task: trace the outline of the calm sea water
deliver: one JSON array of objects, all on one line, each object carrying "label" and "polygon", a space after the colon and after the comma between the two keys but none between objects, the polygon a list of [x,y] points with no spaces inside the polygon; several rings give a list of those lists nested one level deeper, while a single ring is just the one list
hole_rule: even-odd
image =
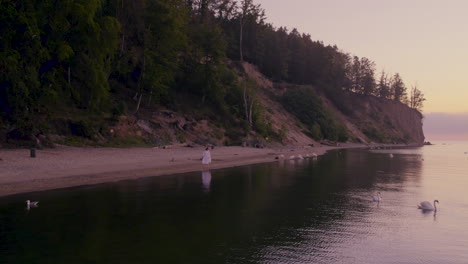
[{"label": "calm sea water", "polygon": [[[251,263],[468,263],[468,153],[468,143],[448,143],[420,148],[366,151],[362,150],[344,150],[332,152],[316,160],[290,161],[203,172],[150,178],[85,187],[18,195],[0,198],[0,263]],[[438,213],[423,213],[415,207],[421,200],[440,200]],[[40,200],[39,207],[26,210],[24,203],[25,199]],[[378,204],[371,201],[371,195],[378,191],[384,200]]]}]

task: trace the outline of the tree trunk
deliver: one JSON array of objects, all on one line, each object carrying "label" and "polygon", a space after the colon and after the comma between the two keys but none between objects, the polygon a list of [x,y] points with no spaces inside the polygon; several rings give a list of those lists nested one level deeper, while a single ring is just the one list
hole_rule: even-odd
[{"label": "tree trunk", "polygon": [[143,65],[142,72],[139,79],[138,85],[138,89],[140,94],[139,98],[135,112],[136,113],[138,112],[140,105],[143,93],[141,85],[141,83],[143,80],[144,75],[145,71],[145,57],[143,54]]},{"label": "tree trunk", "polygon": [[208,11],[208,0],[201,0],[200,3],[200,22],[203,24],[207,15]]},{"label": "tree trunk", "polygon": [[244,91],[243,93],[244,107],[246,119],[246,121],[249,121],[248,103],[247,94],[247,86],[245,82],[247,81],[244,81]]},{"label": "tree trunk", "polygon": [[135,112],[136,114],[139,110],[142,98],[143,93],[140,93],[140,94],[136,108]]},{"label": "tree trunk", "polygon": [[240,57],[240,61],[243,62],[243,49],[242,45],[243,39],[243,16],[241,16],[240,19],[240,32],[239,47]]},{"label": "tree trunk", "polygon": [[[211,88],[209,83],[210,79],[209,73],[210,75],[209,67],[209,63],[211,63],[207,61],[204,66],[204,84],[202,90],[202,105],[204,105],[206,99],[207,93]],[[207,87],[208,85],[208,89]]]},{"label": "tree trunk", "polygon": [[68,84],[71,85],[71,68],[69,64],[68,69]]},{"label": "tree trunk", "polygon": [[124,50],[125,38],[125,34],[123,30],[122,31],[122,37],[120,51],[120,56],[122,56]]},{"label": "tree trunk", "polygon": [[250,98],[251,102],[250,100],[249,116],[249,123],[251,128],[253,128],[253,117],[252,119],[253,111],[253,106],[254,102],[253,98]]},{"label": "tree trunk", "polygon": [[151,90],[148,102],[148,106],[152,105],[151,104],[152,97],[153,91]]}]

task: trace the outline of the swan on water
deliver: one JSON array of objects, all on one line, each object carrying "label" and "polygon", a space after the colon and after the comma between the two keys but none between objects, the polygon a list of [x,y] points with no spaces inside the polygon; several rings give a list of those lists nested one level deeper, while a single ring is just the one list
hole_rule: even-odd
[{"label": "swan on water", "polygon": [[391,152],[389,155],[390,158],[393,158],[394,156]]},{"label": "swan on water", "polygon": [[372,197],[373,202],[381,202],[382,200],[380,192],[377,192],[377,195],[373,196]]},{"label": "swan on water", "polygon": [[422,202],[418,205],[418,209],[422,209],[424,211],[437,211],[436,203],[440,203],[439,202],[438,200],[434,200],[433,205],[428,201],[424,201]]},{"label": "swan on water", "polygon": [[34,207],[32,206],[38,206],[39,201],[35,201],[31,202],[30,200],[26,200],[26,204],[28,207],[30,206]]},{"label": "swan on water", "polygon": [[38,207],[38,205],[39,201],[35,201],[31,202],[30,200],[26,200],[26,209],[29,210],[30,210],[31,207]]}]

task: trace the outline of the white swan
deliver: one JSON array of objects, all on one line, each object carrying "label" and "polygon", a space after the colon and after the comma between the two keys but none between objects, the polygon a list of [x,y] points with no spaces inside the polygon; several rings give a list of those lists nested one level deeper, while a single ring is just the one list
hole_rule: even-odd
[{"label": "white swan", "polygon": [[393,158],[394,156],[391,152],[389,155],[390,158]]},{"label": "white swan", "polygon": [[38,205],[39,201],[35,201],[31,202],[30,200],[26,200],[26,209],[29,210],[30,210],[31,207],[38,207]]},{"label": "white swan", "polygon": [[26,200],[26,204],[29,208],[30,206],[33,207],[38,206],[39,201],[35,201],[31,202],[30,200]]},{"label": "white swan", "polygon": [[372,197],[373,202],[381,202],[382,200],[380,192],[377,192],[377,195],[373,196]]},{"label": "white swan", "polygon": [[421,202],[418,206],[418,209],[422,209],[424,211],[437,211],[436,203],[440,203],[439,202],[438,200],[434,200],[433,205],[430,202],[426,201]]}]

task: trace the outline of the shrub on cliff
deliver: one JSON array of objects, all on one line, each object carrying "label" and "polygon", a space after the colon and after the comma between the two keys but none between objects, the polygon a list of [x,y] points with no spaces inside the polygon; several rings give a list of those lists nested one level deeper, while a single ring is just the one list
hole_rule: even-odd
[{"label": "shrub on cliff", "polygon": [[315,140],[326,139],[337,141],[346,141],[348,138],[345,128],[336,121],[332,114],[325,109],[320,98],[311,86],[296,86],[287,90],[283,96],[282,103],[287,110],[292,113],[302,122],[307,126],[309,133]]}]

